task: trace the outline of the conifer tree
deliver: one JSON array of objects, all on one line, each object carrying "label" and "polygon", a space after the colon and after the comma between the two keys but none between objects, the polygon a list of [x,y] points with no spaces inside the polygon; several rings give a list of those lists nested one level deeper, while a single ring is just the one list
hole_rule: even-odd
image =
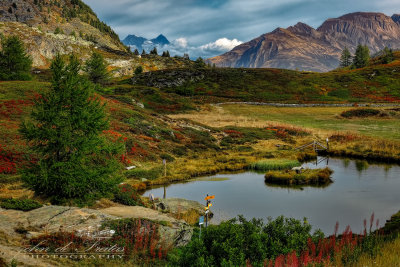
[{"label": "conifer tree", "polygon": [[108,128],[104,105],[94,96],[92,85],[85,79],[79,75],[80,65],[76,57],[71,57],[68,65],[58,55],[51,64],[52,78],[52,88],[37,98],[30,121],[22,123],[20,131],[25,140],[29,143],[38,160],[25,168],[22,172],[22,179],[37,194],[51,197],[54,202],[64,202],[70,199],[76,199],[89,200],[105,194],[121,181],[118,172],[120,165],[116,157],[121,151],[121,146],[108,141],[101,133]]},{"label": "conifer tree", "polygon": [[394,61],[395,58],[394,57],[393,50],[387,47],[385,47],[382,52],[383,52],[383,56],[382,59],[383,64],[387,64],[393,61]]},{"label": "conifer tree", "polygon": [[107,83],[110,79],[110,75],[108,71],[107,70],[107,64],[101,54],[94,51],[91,57],[86,63],[85,69],[88,74],[90,80],[94,83],[103,85]]},{"label": "conifer tree", "polygon": [[134,51],[134,55],[138,56],[139,54],[139,53],[138,49],[135,49]]},{"label": "conifer tree", "polygon": [[343,67],[347,67],[351,65],[352,63],[352,57],[350,52],[346,46],[345,48],[342,52],[340,60],[340,66]]},{"label": "conifer tree", "polygon": [[11,36],[7,37],[2,37],[1,44],[2,48],[0,52],[0,80],[27,80],[31,79],[30,73],[32,65],[32,61],[29,55],[25,51],[24,46],[21,40],[16,36]]},{"label": "conifer tree", "polygon": [[143,48],[142,53],[141,55],[143,56],[146,55],[146,52]]},{"label": "conifer tree", "polygon": [[142,66],[138,66],[135,70],[135,72],[134,70],[135,75],[139,75],[139,74],[143,73],[143,67]]},{"label": "conifer tree", "polygon": [[198,57],[200,58],[196,59],[195,64],[195,66],[199,68],[203,68],[207,66],[206,65],[203,59],[201,58],[203,57]]},{"label": "conifer tree", "polygon": [[158,52],[156,47],[154,47],[153,50],[150,51],[150,54],[153,55],[158,55]]},{"label": "conifer tree", "polygon": [[362,68],[367,66],[369,62],[370,57],[370,53],[369,48],[365,45],[358,45],[353,61],[353,64],[355,68]]}]

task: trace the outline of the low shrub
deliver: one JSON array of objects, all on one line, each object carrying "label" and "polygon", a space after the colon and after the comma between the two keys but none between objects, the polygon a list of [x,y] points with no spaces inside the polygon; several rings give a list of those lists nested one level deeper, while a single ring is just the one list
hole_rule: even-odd
[{"label": "low shrub", "polygon": [[324,237],[320,230],[311,235],[312,226],[305,221],[301,221],[294,219],[281,216],[264,224],[262,220],[254,219],[247,221],[243,216],[239,216],[239,219],[233,219],[222,223],[218,225],[210,225],[202,232],[200,240],[196,234],[191,242],[186,246],[182,248],[177,248],[168,255],[168,259],[171,266],[250,266],[246,263],[250,262],[252,266],[263,266],[263,263],[266,258],[274,258],[279,255],[289,253],[293,251],[302,251],[306,249],[308,240],[310,239],[316,242]]},{"label": "low shrub", "polygon": [[357,108],[359,109],[354,109],[342,112],[341,115],[342,117],[347,118],[359,117],[361,118],[374,116],[381,115],[381,111],[375,109],[367,108]]},{"label": "low shrub", "polygon": [[163,166],[157,166],[159,167],[155,167],[148,169],[136,168],[128,171],[126,175],[130,178],[145,178],[149,180],[153,180],[158,178],[162,175],[163,171]]},{"label": "low shrub", "polygon": [[114,201],[124,205],[133,206],[144,206],[144,204],[140,196],[137,192],[131,185],[127,184],[120,184],[115,191],[114,196]]},{"label": "low shrub", "polygon": [[17,210],[28,211],[42,207],[43,205],[36,201],[31,199],[14,199],[10,198],[8,199],[4,199],[0,200],[0,206],[5,209],[13,209]]},{"label": "low shrub", "polygon": [[287,159],[267,159],[265,160],[259,161],[254,163],[250,165],[250,169],[263,171],[274,170],[279,170],[290,169],[301,165],[299,161],[295,160]]},{"label": "low shrub", "polygon": [[[129,258],[134,258],[140,261],[143,260],[163,260],[166,256],[168,249],[162,241],[159,234],[159,224],[149,220],[143,219],[136,219],[130,218],[128,219],[123,219],[107,221],[102,225],[102,229],[111,229],[115,231],[111,244],[116,244],[120,247],[124,247],[124,253]],[[147,266],[149,265],[148,261],[146,265]]]},{"label": "low shrub", "polygon": [[333,182],[330,177],[333,172],[330,168],[325,168],[323,169],[307,169],[300,173],[293,170],[281,171],[270,171],[265,174],[265,182],[274,184],[295,185],[321,185],[328,184]]}]

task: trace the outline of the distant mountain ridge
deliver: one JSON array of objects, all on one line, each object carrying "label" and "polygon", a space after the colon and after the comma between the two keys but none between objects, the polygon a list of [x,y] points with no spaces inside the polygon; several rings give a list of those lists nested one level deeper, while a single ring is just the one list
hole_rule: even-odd
[{"label": "distant mountain ridge", "polygon": [[294,69],[323,72],[338,68],[340,55],[344,48],[348,47],[353,54],[358,44],[366,44],[370,49],[372,54],[381,50],[386,46],[395,49],[400,49],[400,15],[396,14],[391,17],[381,13],[374,13],[358,12],[344,15],[338,18],[328,19],[319,27],[315,29],[308,25],[300,22],[293,26],[286,28],[278,28],[271,32],[260,36],[248,42],[242,44],[236,47],[232,50],[219,56],[208,59],[208,61],[222,67],[278,68],[289,69]]},{"label": "distant mountain ridge", "polygon": [[142,37],[134,35],[129,35],[121,42],[126,45],[131,47],[131,49],[138,49],[139,51],[143,50],[143,49],[147,51],[154,48],[155,47],[162,47],[170,44],[169,40],[163,35],[161,34],[155,38],[149,40],[149,39]]}]

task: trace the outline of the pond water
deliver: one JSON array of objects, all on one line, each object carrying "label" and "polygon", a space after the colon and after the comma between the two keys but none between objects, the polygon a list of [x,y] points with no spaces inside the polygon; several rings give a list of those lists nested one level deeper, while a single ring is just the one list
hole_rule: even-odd
[{"label": "pond water", "polygon": [[[400,167],[396,165],[387,165],[369,164],[365,161],[357,161],[345,159],[331,159],[318,158],[319,164],[313,162],[302,165],[311,168],[322,168],[328,165],[335,173],[331,176],[335,182],[324,188],[315,187],[289,188],[265,185],[263,173],[247,172],[232,174],[222,174],[191,180],[187,182],[170,185],[166,187],[166,196],[189,199],[204,203],[205,194],[216,195],[211,210],[215,215],[211,223],[218,223],[223,220],[229,219],[241,214],[250,219],[254,217],[266,219],[270,217],[275,218],[280,215],[300,219],[307,218],[309,223],[316,229],[320,229],[327,234],[332,234],[336,221],[340,224],[339,231],[343,231],[348,224],[354,232],[359,233],[364,229],[363,220],[367,219],[368,223],[373,212],[382,225],[394,214],[400,210]],[[150,189],[144,193],[145,197],[151,194],[162,199],[164,192],[164,187]]]}]

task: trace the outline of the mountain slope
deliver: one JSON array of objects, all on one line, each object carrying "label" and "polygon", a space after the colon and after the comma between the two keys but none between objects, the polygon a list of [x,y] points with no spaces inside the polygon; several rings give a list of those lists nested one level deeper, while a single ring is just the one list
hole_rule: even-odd
[{"label": "mountain slope", "polygon": [[127,53],[127,49],[121,42],[117,34],[107,25],[99,20],[94,12],[85,4],[79,0],[61,0],[57,1],[39,0],[6,0],[0,2],[0,33],[6,35],[17,34],[24,41],[36,67],[43,67],[48,65],[49,61],[56,53],[65,54],[73,52],[77,53],[81,58],[85,58],[92,49],[97,48],[110,52],[122,55]]},{"label": "mountain slope", "polygon": [[400,48],[400,15],[395,15],[389,17],[381,13],[365,13],[359,12],[345,15],[335,19],[327,19],[317,30],[301,22],[286,29],[279,28],[269,33],[262,35],[257,38],[236,47],[232,50],[222,55],[211,58],[207,61],[214,63],[218,66],[229,67],[274,68],[297,69],[322,72],[332,70],[338,66],[341,52],[346,46],[354,54],[357,44],[367,44],[373,54],[381,50],[386,46],[396,49]]},{"label": "mountain slope", "polygon": [[178,70],[170,70],[144,73],[132,79],[134,84],[160,88],[162,91],[191,97],[194,101],[210,103],[229,102],[266,102],[295,103],[339,103],[384,102],[400,103],[400,56],[400,52],[394,52],[395,60],[388,64],[382,64],[383,56],[372,58],[371,63],[368,67],[351,70],[347,68],[324,73],[310,72],[303,72],[281,69],[255,69],[233,68],[209,68],[190,70],[186,69]]}]

